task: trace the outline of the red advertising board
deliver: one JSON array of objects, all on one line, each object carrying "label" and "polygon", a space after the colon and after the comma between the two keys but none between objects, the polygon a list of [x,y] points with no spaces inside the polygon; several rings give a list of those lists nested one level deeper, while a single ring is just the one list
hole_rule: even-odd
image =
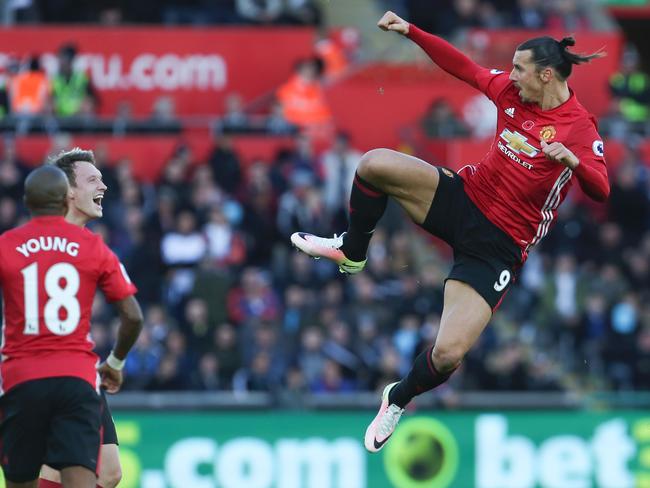
[{"label": "red advertising board", "polygon": [[0,76],[4,73],[10,55],[22,56],[34,53],[41,55],[41,60],[47,72],[54,72],[57,66],[56,51],[61,44],[73,42],[79,49],[78,66],[89,74],[101,97],[101,114],[112,114],[121,101],[129,101],[135,115],[148,115],[156,99],[164,94],[174,98],[178,114],[214,114],[222,111],[224,95],[237,91],[248,101],[265,94],[287,79],[295,62],[313,52],[314,30],[304,28],[280,28],[258,29],[236,28],[79,28],[75,27],[27,28],[0,29]]}]

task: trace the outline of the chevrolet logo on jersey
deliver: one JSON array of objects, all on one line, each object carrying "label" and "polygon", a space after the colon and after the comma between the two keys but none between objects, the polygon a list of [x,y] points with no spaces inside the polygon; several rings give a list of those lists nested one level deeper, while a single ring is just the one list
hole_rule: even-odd
[{"label": "chevrolet logo on jersey", "polygon": [[507,142],[507,147],[511,149],[517,153],[522,153],[531,158],[536,156],[539,151],[533,146],[526,142],[528,138],[515,131],[513,134],[509,129],[505,128],[501,133],[500,137]]}]

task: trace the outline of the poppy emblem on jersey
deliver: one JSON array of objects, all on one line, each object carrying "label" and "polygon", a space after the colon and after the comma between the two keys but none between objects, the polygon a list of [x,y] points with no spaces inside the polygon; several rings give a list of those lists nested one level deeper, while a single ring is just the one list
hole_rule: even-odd
[{"label": "poppy emblem on jersey", "polygon": [[517,131],[513,132],[507,129],[504,129],[500,136],[503,139],[507,142],[507,147],[514,151],[516,153],[523,153],[527,156],[532,158],[536,156],[539,151],[534,147],[527,142],[527,138],[518,132]]},{"label": "poppy emblem on jersey", "polygon": [[523,122],[522,127],[524,130],[529,130],[533,128],[535,124],[534,123],[534,122],[530,120],[525,120],[527,121]]},{"label": "poppy emblem on jersey", "polygon": [[455,177],[454,176],[454,174],[449,170],[445,168],[440,168],[443,173],[447,176],[451,178]]},{"label": "poppy emblem on jersey", "polygon": [[545,141],[547,142],[551,141],[555,138],[556,132],[556,130],[554,126],[548,125],[550,126],[544,126],[540,131],[540,138]]},{"label": "poppy emblem on jersey", "polygon": [[604,146],[603,141],[599,140],[595,140],[592,145],[592,149],[595,155],[601,157],[605,156],[604,155]]}]

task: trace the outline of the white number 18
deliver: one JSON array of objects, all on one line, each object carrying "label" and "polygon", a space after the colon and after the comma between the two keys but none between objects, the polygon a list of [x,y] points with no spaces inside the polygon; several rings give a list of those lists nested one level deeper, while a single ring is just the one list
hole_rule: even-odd
[{"label": "white number 18", "polygon": [[[45,276],[45,289],[48,299],[44,307],[43,314],[45,325],[54,335],[69,335],[78,327],[80,316],[80,305],[76,296],[80,285],[79,273],[75,267],[68,263],[57,263],[50,267]],[[38,274],[38,263],[33,263],[21,270],[24,280],[24,300],[25,320],[24,335],[38,335],[39,331]],[[66,319],[61,319],[59,315],[60,309],[64,309],[66,313]],[[61,279],[65,279],[65,285],[61,286]]]}]

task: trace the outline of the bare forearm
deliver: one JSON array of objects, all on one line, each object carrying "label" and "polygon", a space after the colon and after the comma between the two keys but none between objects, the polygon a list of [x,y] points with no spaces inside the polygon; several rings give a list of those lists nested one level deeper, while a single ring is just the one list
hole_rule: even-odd
[{"label": "bare forearm", "polygon": [[129,297],[124,300],[118,302],[117,306],[120,318],[120,324],[118,328],[116,343],[113,352],[114,356],[121,360],[125,359],[128,353],[136,341],[142,329],[143,323],[143,317],[142,312],[138,303],[133,297]]}]

